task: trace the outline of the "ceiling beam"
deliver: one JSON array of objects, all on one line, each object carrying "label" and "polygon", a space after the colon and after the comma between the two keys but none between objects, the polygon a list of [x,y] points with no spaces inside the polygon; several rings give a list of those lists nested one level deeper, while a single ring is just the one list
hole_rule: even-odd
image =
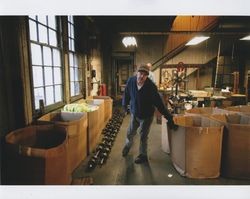
[{"label": "ceiling beam", "polygon": [[209,31],[175,31],[159,32],[119,32],[120,35],[162,35],[179,34],[191,34],[195,33],[198,34],[215,35],[243,35],[250,34],[250,29],[249,31],[239,32],[229,32],[213,31],[215,32]]},{"label": "ceiling beam", "polygon": [[[206,64],[183,64],[182,67],[185,68],[200,68],[206,66]],[[161,69],[173,68],[177,68],[181,65],[179,64],[163,64],[162,66],[161,64]]]}]

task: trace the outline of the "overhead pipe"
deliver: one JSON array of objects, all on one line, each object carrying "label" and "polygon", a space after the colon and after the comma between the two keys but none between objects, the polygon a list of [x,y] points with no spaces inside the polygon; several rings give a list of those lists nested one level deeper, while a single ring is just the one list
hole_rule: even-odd
[{"label": "overhead pipe", "polygon": [[224,21],[222,20],[219,25],[218,28],[221,29],[229,30],[230,29],[236,29],[247,30],[245,29],[249,30],[250,28],[250,24],[248,20],[250,19],[242,20],[239,19],[235,21]]}]

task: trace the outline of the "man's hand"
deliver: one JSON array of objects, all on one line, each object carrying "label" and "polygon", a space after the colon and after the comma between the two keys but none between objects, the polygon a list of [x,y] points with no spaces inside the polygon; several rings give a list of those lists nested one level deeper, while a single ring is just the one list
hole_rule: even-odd
[{"label": "man's hand", "polygon": [[173,116],[167,116],[169,117],[165,116],[164,116],[167,120],[167,124],[169,128],[169,129],[174,130],[174,131],[178,129],[178,125],[175,124],[173,120]]},{"label": "man's hand", "polygon": [[123,113],[122,113],[124,117],[128,114],[129,114],[129,111],[127,107],[123,107]]}]

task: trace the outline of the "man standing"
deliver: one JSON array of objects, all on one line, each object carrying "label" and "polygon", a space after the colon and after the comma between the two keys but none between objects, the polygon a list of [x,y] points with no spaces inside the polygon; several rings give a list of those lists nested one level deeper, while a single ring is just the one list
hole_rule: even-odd
[{"label": "man standing", "polygon": [[151,63],[147,63],[147,65],[149,69],[149,73],[148,78],[151,79],[151,80],[154,84],[155,82],[156,84],[154,74],[151,70],[152,70],[152,64]]},{"label": "man standing", "polygon": [[125,111],[127,110],[127,106],[130,105],[130,110],[131,114],[130,123],[127,132],[126,142],[122,152],[123,158],[127,155],[131,147],[133,142],[133,138],[137,131],[138,127],[140,127],[140,139],[139,156],[135,159],[135,163],[139,164],[140,163],[148,162],[147,153],[147,142],[148,136],[153,119],[155,108],[156,107],[159,111],[168,121],[168,125],[171,129],[176,127],[173,121],[173,117],[168,111],[165,107],[159,94],[156,86],[148,77],[149,73],[149,69],[147,65],[141,65],[138,69],[136,76],[131,77],[128,79],[123,97],[122,104]]}]

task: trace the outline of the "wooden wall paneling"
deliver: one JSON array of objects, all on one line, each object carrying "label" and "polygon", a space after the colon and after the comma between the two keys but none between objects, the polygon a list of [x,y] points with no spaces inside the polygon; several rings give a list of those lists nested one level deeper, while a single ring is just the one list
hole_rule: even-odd
[{"label": "wooden wall paneling", "polygon": [[[218,21],[218,17],[212,16],[177,16],[174,21],[171,31],[200,31],[208,29],[212,26]],[[178,47],[183,45],[190,39],[195,35],[190,33],[191,34],[170,34],[167,40],[164,50],[165,54],[173,50]]]},{"label": "wooden wall paneling", "polygon": [[21,76],[24,94],[23,97],[23,101],[25,125],[31,124],[32,120],[32,109],[31,82],[31,70],[29,59],[30,61],[29,54],[29,45],[28,30],[28,18],[24,17],[20,17],[20,35],[19,39],[20,53],[20,64]]}]

